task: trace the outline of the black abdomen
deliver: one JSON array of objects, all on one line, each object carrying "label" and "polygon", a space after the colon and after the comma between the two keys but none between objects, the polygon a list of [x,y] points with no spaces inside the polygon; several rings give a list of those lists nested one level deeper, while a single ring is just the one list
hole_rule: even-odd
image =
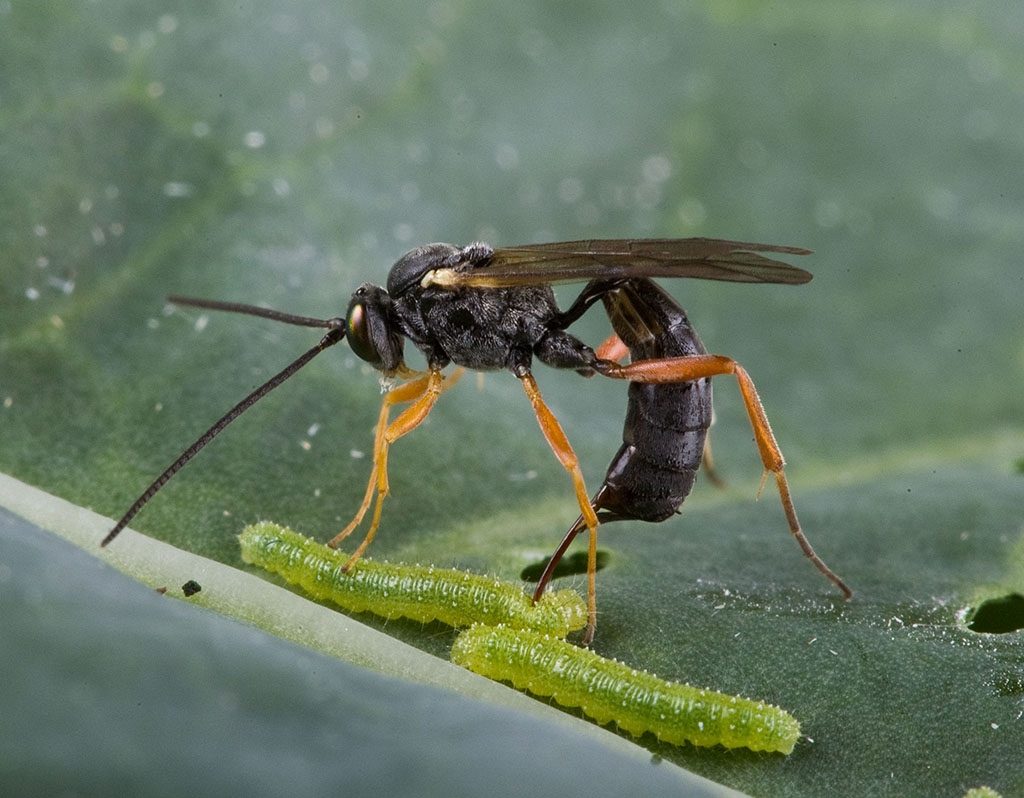
[{"label": "black abdomen", "polygon": [[[655,522],[662,521],[676,512],[691,490],[702,456],[706,434],[711,422],[711,382],[707,378],[689,382],[660,384],[631,382],[629,386],[627,415],[623,432],[623,445],[613,459],[594,505],[603,521],[634,519]],[[603,301],[616,333],[629,348],[632,361],[678,357],[705,353],[705,349],[690,325],[683,309],[660,287],[647,279],[633,279],[604,296]]]}]

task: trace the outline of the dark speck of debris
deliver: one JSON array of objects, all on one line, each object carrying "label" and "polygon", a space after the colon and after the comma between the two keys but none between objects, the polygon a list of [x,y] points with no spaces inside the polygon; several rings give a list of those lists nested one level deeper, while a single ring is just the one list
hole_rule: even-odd
[{"label": "dark speck of debris", "polygon": [[163,586],[161,587],[155,588],[155,592],[162,595],[167,593],[167,586]]},{"label": "dark speck of debris", "polygon": [[193,580],[188,580],[181,588],[185,597],[190,597],[195,594],[200,592],[202,589],[200,584]]}]

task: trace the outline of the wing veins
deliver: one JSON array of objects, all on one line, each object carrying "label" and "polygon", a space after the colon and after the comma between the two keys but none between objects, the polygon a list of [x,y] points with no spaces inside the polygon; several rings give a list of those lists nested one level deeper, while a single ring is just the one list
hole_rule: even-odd
[{"label": "wing veins", "polygon": [[685,239],[628,239],[572,241],[497,248],[488,263],[455,275],[449,285],[476,287],[511,287],[566,282],[637,277],[691,278],[740,282],[798,284],[811,280],[811,273],[759,253],[763,252],[790,255],[809,255],[809,250],[795,247],[702,238]]}]

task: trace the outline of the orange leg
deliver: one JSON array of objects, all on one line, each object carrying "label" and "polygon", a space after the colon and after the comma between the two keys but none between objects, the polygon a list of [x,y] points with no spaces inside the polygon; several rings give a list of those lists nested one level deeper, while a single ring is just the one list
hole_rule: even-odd
[{"label": "orange leg", "polygon": [[[364,498],[352,521],[327,544],[334,549],[360,525],[376,493],[376,503],[370,527],[365,537],[344,566],[345,571],[351,567],[363,554],[375,536],[378,528],[384,499],[389,493],[389,483],[387,473],[387,458],[390,445],[422,424],[442,393],[456,383],[463,373],[461,368],[446,377],[436,370],[394,388],[384,396],[375,435],[372,470]],[[388,423],[391,406],[412,402],[393,422]]]},{"label": "orange leg", "polygon": [[[616,333],[612,333],[594,352],[599,359],[613,361],[619,364],[629,353],[629,348]],[[715,467],[711,445],[710,432],[706,435],[701,463],[710,482],[719,489],[725,487],[725,482]]]},{"label": "orange leg", "polygon": [[629,348],[616,333],[612,333],[595,351],[596,356],[600,359],[618,362],[624,359],[629,353]]},{"label": "orange leg", "polygon": [[588,646],[593,637],[596,626],[596,594],[597,536],[598,520],[586,489],[578,459],[557,419],[544,402],[533,376],[527,373],[521,380],[524,389],[532,405],[541,429],[547,441],[556,457],[571,477],[583,520],[589,532],[588,563],[588,622],[583,643]]},{"label": "orange leg", "polygon": [[752,426],[766,476],[769,472],[775,476],[781,502],[792,534],[805,554],[824,575],[850,599],[852,591],[838,575],[834,573],[814,551],[803,532],[796,514],[784,470],[784,460],[753,382],[744,368],[731,358],[718,355],[696,355],[696,356],[639,361],[623,366],[611,363],[601,371],[609,377],[647,383],[674,383],[730,374],[735,375]]},{"label": "orange leg", "polygon": [[[715,465],[712,449],[710,428],[706,434],[701,461],[701,464],[709,481],[717,488],[724,488],[726,483],[719,473]],[[714,417],[712,413],[712,424]]]},{"label": "orange leg", "polygon": [[371,503],[376,489],[380,454],[385,445],[384,438],[387,429],[391,406],[412,401],[420,397],[426,389],[428,376],[424,375],[394,388],[384,395],[375,431],[371,473],[365,494],[360,506],[352,520],[345,528],[327,544],[334,548],[358,527]]}]

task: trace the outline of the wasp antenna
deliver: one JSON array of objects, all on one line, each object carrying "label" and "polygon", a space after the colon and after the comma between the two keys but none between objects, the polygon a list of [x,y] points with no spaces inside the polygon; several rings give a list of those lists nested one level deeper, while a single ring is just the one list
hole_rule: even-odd
[{"label": "wasp antenna", "polygon": [[149,485],[101,542],[101,547],[108,545],[161,488],[183,467],[226,427],[260,399],[284,382],[307,364],[318,354],[342,340],[345,335],[344,319],[336,318],[325,321],[330,330],[317,344],[278,373],[254,390],[219,419],[190,446],[164,471]]},{"label": "wasp antenna", "polygon": [[168,295],[167,300],[173,304],[257,316],[298,326],[329,328],[337,326],[337,319],[321,319],[297,315],[258,306],[246,304],[180,296],[181,295]]}]

